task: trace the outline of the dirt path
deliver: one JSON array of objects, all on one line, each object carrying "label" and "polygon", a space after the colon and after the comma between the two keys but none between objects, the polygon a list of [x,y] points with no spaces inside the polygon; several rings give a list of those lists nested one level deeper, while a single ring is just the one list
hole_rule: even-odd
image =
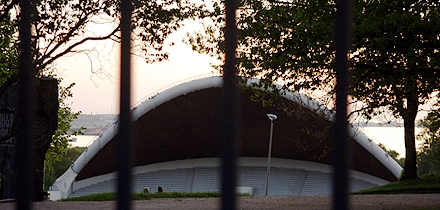
[{"label": "dirt path", "polygon": [[[359,210],[396,209],[394,210],[440,209],[440,194],[404,194],[402,195],[356,195],[350,196],[351,209]],[[331,196],[254,196],[250,197],[240,197],[238,201],[238,210],[258,210],[281,209],[302,209],[306,210],[317,209],[331,209]],[[140,201],[132,201],[133,209],[141,209],[162,210],[166,209],[199,210],[210,210],[219,209],[219,198],[189,198],[185,199],[155,199]],[[111,201],[101,202],[60,202],[46,201],[33,204],[34,209],[46,209],[79,210],[115,209],[115,202]],[[0,203],[0,209],[5,210],[10,209],[14,209],[15,203]]]}]

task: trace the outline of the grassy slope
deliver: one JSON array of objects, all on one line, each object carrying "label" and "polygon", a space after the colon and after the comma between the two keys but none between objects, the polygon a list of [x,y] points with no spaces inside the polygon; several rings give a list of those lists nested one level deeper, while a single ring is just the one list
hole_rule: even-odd
[{"label": "grassy slope", "polygon": [[440,177],[436,176],[431,177],[427,177],[419,179],[413,180],[406,180],[402,181],[394,182],[381,186],[363,190],[352,194],[412,194],[435,193],[440,193]]}]

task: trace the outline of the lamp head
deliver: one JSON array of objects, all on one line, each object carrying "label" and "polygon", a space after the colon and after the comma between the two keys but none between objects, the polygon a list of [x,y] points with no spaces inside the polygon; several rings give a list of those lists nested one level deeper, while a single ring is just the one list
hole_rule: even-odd
[{"label": "lamp head", "polygon": [[273,114],[267,114],[268,118],[272,121],[276,120],[277,118],[277,116]]}]

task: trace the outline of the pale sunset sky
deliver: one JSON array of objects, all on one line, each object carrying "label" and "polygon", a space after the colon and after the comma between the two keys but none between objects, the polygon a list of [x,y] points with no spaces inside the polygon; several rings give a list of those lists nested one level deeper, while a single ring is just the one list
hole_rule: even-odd
[{"label": "pale sunset sky", "polygon": [[[88,48],[96,48],[88,57],[84,54],[77,54],[60,59],[56,65],[56,71],[59,77],[63,78],[62,86],[67,86],[72,83],[76,83],[73,89],[73,98],[69,100],[71,104],[73,111],[80,111],[85,114],[115,114],[119,112],[119,55],[119,45],[114,45],[110,42],[88,43]],[[191,47],[181,42],[187,33],[196,30],[201,30],[201,26],[195,22],[187,21],[185,25],[167,39],[164,49],[170,53],[169,60],[151,64],[147,64],[141,57],[132,57],[132,104],[140,100],[147,95],[163,87],[183,79],[198,75],[210,73],[214,71],[210,66],[210,62],[213,61],[209,56],[192,51]],[[98,53],[103,58],[98,61],[93,59]],[[102,69],[104,74],[92,73],[100,68]],[[175,43],[171,47],[170,43]]]}]

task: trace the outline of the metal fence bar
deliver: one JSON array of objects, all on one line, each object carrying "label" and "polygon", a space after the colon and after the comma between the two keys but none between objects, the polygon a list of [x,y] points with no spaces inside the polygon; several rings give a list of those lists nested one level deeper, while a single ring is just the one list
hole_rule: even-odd
[{"label": "metal fence bar", "polygon": [[228,210],[236,209],[236,199],[235,195],[237,154],[238,148],[238,112],[239,108],[238,97],[238,86],[236,62],[237,31],[236,24],[236,9],[238,5],[238,1],[234,0],[225,0],[226,17],[225,40],[225,60],[223,84],[224,88],[223,100],[221,151],[222,156],[221,173],[222,177],[221,190],[221,209]]},{"label": "metal fence bar", "polygon": [[132,138],[131,129],[131,122],[132,120],[130,106],[131,96],[130,65],[131,58],[130,57],[131,40],[130,36],[131,32],[131,23],[132,7],[131,0],[122,0],[121,7],[121,11],[122,15],[121,20],[121,62],[120,85],[120,117],[119,130],[117,138],[117,146],[116,157],[118,171],[117,186],[117,206],[119,210],[126,210],[131,209],[131,168],[132,164],[131,151],[131,142]]},{"label": "metal fence bar", "polygon": [[31,46],[31,13],[34,11],[30,0],[21,0],[20,3],[21,10],[20,14],[19,31],[20,40],[19,71],[20,72],[19,91],[17,116],[18,120],[18,132],[15,144],[15,158],[16,178],[15,180],[17,204],[16,208],[20,210],[27,210],[32,208],[31,200],[34,194],[34,186],[33,181],[35,174],[33,170],[33,161],[32,159],[34,151],[32,141],[34,137],[32,128],[35,99],[34,74],[35,73],[32,59]]},{"label": "metal fence bar", "polygon": [[334,142],[333,150],[334,156],[333,190],[333,209],[342,210],[349,209],[348,192],[349,187],[348,184],[349,149],[348,138],[347,106],[348,86],[348,63],[347,56],[351,38],[350,27],[350,20],[351,0],[338,0],[336,3],[336,30],[335,34],[336,56],[335,67],[337,80],[336,89],[336,116],[334,134],[333,138]]}]

